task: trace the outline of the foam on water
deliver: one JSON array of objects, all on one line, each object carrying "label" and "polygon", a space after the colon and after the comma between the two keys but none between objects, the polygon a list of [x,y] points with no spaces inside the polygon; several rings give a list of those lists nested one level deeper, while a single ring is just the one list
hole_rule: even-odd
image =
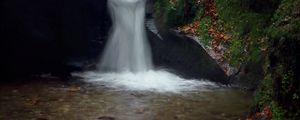
[{"label": "foam on water", "polygon": [[76,76],[84,77],[84,81],[89,83],[105,85],[109,87],[114,88],[118,90],[141,91],[147,91],[158,92],[162,93],[167,92],[178,93],[188,91],[203,90],[207,90],[207,88],[217,87],[214,83],[203,80],[189,79],[185,79],[174,74],[163,70],[159,70],[155,71],[153,70],[149,70],[151,71],[139,72],[135,73],[131,72],[121,72],[103,73],[93,72],[77,73]]}]

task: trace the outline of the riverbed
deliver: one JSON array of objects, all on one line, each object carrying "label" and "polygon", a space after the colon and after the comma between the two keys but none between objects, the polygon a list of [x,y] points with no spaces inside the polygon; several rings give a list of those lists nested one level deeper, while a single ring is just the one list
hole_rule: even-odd
[{"label": "riverbed", "polygon": [[114,88],[110,88],[105,85],[86,83],[76,79],[69,81],[63,81],[55,79],[43,78],[37,78],[24,82],[6,83],[0,85],[0,119],[3,120],[232,120],[240,118],[246,114],[252,102],[252,97],[251,93],[227,87],[221,87],[202,90],[189,91],[178,93],[163,93],[147,91],[141,91],[119,90]]}]

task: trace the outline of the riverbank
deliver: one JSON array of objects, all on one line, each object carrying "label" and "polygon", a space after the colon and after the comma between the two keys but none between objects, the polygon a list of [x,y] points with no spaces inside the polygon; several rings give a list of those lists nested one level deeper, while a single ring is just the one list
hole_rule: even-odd
[{"label": "riverbank", "polygon": [[226,61],[231,66],[236,69],[231,74],[231,83],[237,84],[241,88],[247,88],[255,92],[255,99],[252,111],[249,115],[249,119],[274,119],[278,120],[285,119],[300,119],[299,104],[299,94],[300,90],[299,81],[299,55],[296,51],[299,49],[300,43],[299,31],[300,25],[299,8],[300,0],[269,0],[265,1],[253,0],[231,0],[227,1],[221,0],[211,0],[191,1],[179,0],[175,1],[171,0],[162,0],[154,2],[155,14],[158,26],[162,26],[161,28],[175,29],[185,34],[191,34],[199,38],[199,41],[209,54],[218,61]]}]

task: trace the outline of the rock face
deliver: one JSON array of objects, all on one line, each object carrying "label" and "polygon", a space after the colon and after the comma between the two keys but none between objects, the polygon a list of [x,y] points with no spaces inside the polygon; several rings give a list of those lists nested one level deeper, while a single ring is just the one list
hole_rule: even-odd
[{"label": "rock face", "polygon": [[106,0],[41,0],[1,0],[0,21],[1,30],[0,34],[1,44],[1,68],[5,71],[4,75],[9,76],[19,76],[44,72],[48,72],[56,74],[65,75],[74,68],[65,64],[71,60],[88,59],[98,56],[104,43],[104,40],[110,26],[110,22],[106,7]]},{"label": "rock face", "polygon": [[225,73],[216,62],[216,61],[211,58],[201,46],[194,40],[182,35],[178,34],[175,32],[166,32],[161,34],[163,39],[163,40],[159,39],[154,33],[148,32],[148,36],[151,44],[154,63],[156,66],[160,66],[168,68],[172,70],[183,77],[187,78],[206,79],[217,82],[225,84],[229,84],[228,78]]}]

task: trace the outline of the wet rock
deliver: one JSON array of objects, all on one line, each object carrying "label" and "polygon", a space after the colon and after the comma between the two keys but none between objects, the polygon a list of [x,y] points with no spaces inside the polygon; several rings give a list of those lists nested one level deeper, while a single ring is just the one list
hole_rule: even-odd
[{"label": "wet rock", "polygon": [[245,90],[252,91],[256,90],[260,82],[260,80],[262,80],[264,76],[264,72],[262,66],[263,62],[261,60],[260,62],[254,63],[249,63],[241,66],[236,74],[230,76],[230,84],[234,87],[236,87],[241,88]]},{"label": "wet rock", "polygon": [[210,57],[202,47],[200,44],[190,38],[172,31],[165,32],[165,33],[161,32],[162,40],[153,33],[148,31],[148,35],[152,50],[154,64],[163,68],[171,69],[171,72],[178,74],[183,77],[189,79],[207,79],[215,82],[219,82],[225,84],[229,83],[227,75],[225,73],[213,58]]},{"label": "wet rock", "polygon": [[99,120],[117,120],[113,117],[107,116],[102,116],[97,119]]},{"label": "wet rock", "polygon": [[142,97],[146,96],[146,95],[138,92],[135,92],[130,94],[131,95],[139,98]]},{"label": "wet rock", "polygon": [[180,114],[179,115],[175,115],[174,118],[176,120],[182,120],[185,116]]},{"label": "wet rock", "polygon": [[40,100],[39,96],[34,96],[31,98],[26,99],[25,103],[24,104],[28,106],[33,106],[37,105],[40,101]]},{"label": "wet rock", "polygon": [[63,105],[59,108],[58,109],[59,111],[63,113],[66,113],[70,111],[71,107],[71,105]]},{"label": "wet rock", "polygon": [[67,91],[72,92],[77,92],[81,91],[81,87],[71,86],[73,87],[69,87],[67,90]]},{"label": "wet rock", "polygon": [[137,114],[144,114],[147,110],[148,112],[149,108],[145,108],[143,107],[144,108],[139,108],[134,112]]},{"label": "wet rock", "polygon": [[43,118],[38,118],[35,120],[47,120],[49,119]]}]

